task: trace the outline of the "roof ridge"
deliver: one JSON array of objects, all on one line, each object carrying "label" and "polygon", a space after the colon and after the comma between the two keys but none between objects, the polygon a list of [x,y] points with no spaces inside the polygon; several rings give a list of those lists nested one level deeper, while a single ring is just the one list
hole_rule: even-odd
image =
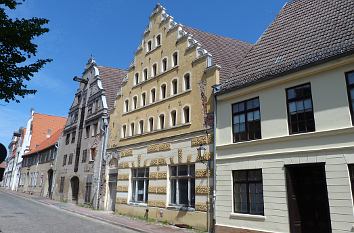
[{"label": "roof ridge", "polygon": [[48,114],[35,112],[34,111],[33,115],[37,114],[38,115],[44,115],[52,117],[57,117],[67,119],[67,117],[63,116],[54,115],[52,114]]},{"label": "roof ridge", "polygon": [[114,69],[124,71],[128,71],[126,69],[114,67],[111,66],[97,65],[97,67],[100,67]]}]

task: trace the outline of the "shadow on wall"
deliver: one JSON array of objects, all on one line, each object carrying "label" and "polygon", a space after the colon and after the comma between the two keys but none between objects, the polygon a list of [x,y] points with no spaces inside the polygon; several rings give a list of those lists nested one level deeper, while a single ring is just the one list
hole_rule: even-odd
[{"label": "shadow on wall", "polygon": [[7,151],[5,146],[4,145],[0,143],[0,181],[2,181],[4,172],[5,170],[5,163],[3,163],[7,155]]}]

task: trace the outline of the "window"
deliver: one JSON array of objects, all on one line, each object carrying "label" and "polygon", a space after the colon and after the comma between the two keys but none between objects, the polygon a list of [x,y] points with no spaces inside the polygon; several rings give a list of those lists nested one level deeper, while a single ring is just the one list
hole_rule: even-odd
[{"label": "window", "polygon": [[150,98],[151,96],[150,102],[153,103],[156,101],[156,91],[154,87],[150,92]]},{"label": "window", "polygon": [[93,104],[90,104],[88,107],[88,115],[91,115],[92,114],[92,110]]},{"label": "window", "polygon": [[160,129],[164,129],[165,121],[165,117],[162,113],[159,117],[159,123]]},{"label": "window", "polygon": [[143,71],[143,79],[145,82],[148,78],[148,71],[146,67]]},{"label": "window", "polygon": [[162,84],[160,90],[161,95],[160,96],[161,99],[165,99],[166,97],[166,84]]},{"label": "window", "polygon": [[352,124],[354,124],[354,114],[353,116],[354,110],[354,71],[350,71],[352,72],[348,72],[345,74],[346,76],[347,89],[348,95],[349,104],[352,120]]},{"label": "window", "polygon": [[190,90],[191,86],[190,85],[190,74],[188,73],[184,75],[184,89],[185,91]]},{"label": "window", "polygon": [[152,77],[158,76],[157,75],[157,64],[153,64],[152,69]]},{"label": "window", "polygon": [[170,178],[171,186],[171,205],[177,205],[187,207],[195,207],[195,165],[180,165],[178,166],[171,166],[171,174]]},{"label": "window", "polygon": [[85,185],[85,189],[84,202],[87,203],[91,203],[91,199],[92,183],[92,178],[87,177],[86,183]]},{"label": "window", "polygon": [[142,93],[141,98],[141,106],[146,106],[146,93]]},{"label": "window", "polygon": [[131,130],[130,135],[133,136],[134,136],[135,132],[135,124],[133,123],[131,123],[130,130]]},{"label": "window", "polygon": [[145,121],[141,120],[139,122],[139,133],[142,134],[144,133],[144,122]]},{"label": "window", "polygon": [[85,163],[87,160],[87,150],[85,150],[87,149],[83,150],[82,155],[82,163]]},{"label": "window", "polygon": [[90,160],[91,162],[95,160],[96,155],[97,151],[96,153],[96,148],[91,148],[90,151]]},{"label": "window", "polygon": [[154,128],[154,120],[151,116],[151,118],[149,118],[149,132],[153,132]]},{"label": "window", "polygon": [[177,79],[174,79],[172,82],[172,91],[171,89],[172,95],[176,95],[178,90],[178,84]]},{"label": "window", "polygon": [[135,73],[134,78],[134,85],[138,85],[139,83],[139,73]]},{"label": "window", "polygon": [[141,202],[146,203],[148,200],[148,191],[149,179],[148,181],[149,173],[149,168],[141,168],[137,169],[132,169],[132,201],[135,202]]},{"label": "window", "polygon": [[287,101],[288,113],[288,117],[289,133],[292,134],[302,133],[315,131],[315,124],[312,103],[311,87],[310,83],[286,89]]},{"label": "window", "polygon": [[86,138],[88,138],[90,134],[90,126],[88,126],[90,125],[86,126],[86,135],[85,133]]},{"label": "window", "polygon": [[93,125],[92,134],[91,136],[93,137],[97,135],[98,131],[97,133],[98,129],[98,123],[97,123]]},{"label": "window", "polygon": [[127,126],[125,125],[123,125],[122,128],[122,138],[126,138],[127,134],[126,136],[127,129]]},{"label": "window", "polygon": [[170,123],[172,127],[177,125],[177,114],[175,110],[174,109],[171,113],[170,120],[171,122]]},{"label": "window", "polygon": [[75,130],[73,133],[72,131],[71,143],[74,143],[75,142],[75,138],[76,132]]},{"label": "window", "polygon": [[174,67],[178,65],[178,52],[174,52],[172,56],[172,67]]},{"label": "window", "polygon": [[151,51],[152,49],[152,45],[151,41],[148,41],[147,46],[147,52]]},{"label": "window", "polygon": [[350,178],[351,187],[353,199],[354,201],[354,164],[349,164],[348,167]]},{"label": "window", "polygon": [[137,97],[138,96],[134,96],[133,99],[133,106],[132,107],[134,111],[137,107],[137,100],[138,102]]},{"label": "window", "polygon": [[232,120],[233,126],[233,142],[237,142],[244,141],[259,139],[261,138],[260,110],[259,97],[251,99],[245,101],[239,102],[232,105],[232,112],[233,116]]},{"label": "window", "polygon": [[60,180],[59,193],[63,193],[64,191],[64,187],[65,177],[61,177]]},{"label": "window", "polygon": [[161,35],[157,35],[156,38],[156,47],[161,45]]},{"label": "window", "polygon": [[167,58],[165,58],[162,60],[161,71],[164,72],[167,70]]},{"label": "window", "polygon": [[71,165],[73,160],[73,155],[72,152],[69,156],[68,163],[68,165]]},{"label": "window", "polygon": [[189,123],[190,121],[190,108],[187,106],[183,108],[183,115],[184,123]]},{"label": "window", "polygon": [[64,155],[63,158],[63,164],[61,165],[65,166],[66,165],[67,155]]},{"label": "window", "polygon": [[235,213],[251,214],[258,215],[264,215],[263,187],[262,180],[262,169],[256,169],[254,170],[245,170],[233,171],[233,188],[234,210]]},{"label": "window", "polygon": [[125,100],[124,105],[124,112],[128,112],[129,110],[129,100]]},{"label": "window", "polygon": [[70,134],[69,132],[66,136],[66,142],[65,140],[66,145],[68,145],[70,141]]}]

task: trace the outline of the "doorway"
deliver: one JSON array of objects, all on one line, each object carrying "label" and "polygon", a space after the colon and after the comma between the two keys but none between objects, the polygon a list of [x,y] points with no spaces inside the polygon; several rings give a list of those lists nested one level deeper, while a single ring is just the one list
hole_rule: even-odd
[{"label": "doorway", "polygon": [[290,230],[291,233],[331,233],[331,225],[329,207],[325,169],[325,163],[319,163],[317,164],[306,164],[286,166],[286,179],[288,199]]},{"label": "doorway", "polygon": [[109,210],[115,211],[116,198],[117,188],[117,173],[113,173],[115,174],[109,174],[109,207],[108,205]]},{"label": "doorway", "polygon": [[75,177],[72,177],[70,181],[71,183],[72,198],[72,202],[77,204],[78,202],[79,186],[79,178],[77,176],[73,176]]},{"label": "doorway", "polygon": [[52,190],[53,174],[53,170],[51,169],[49,170],[48,171],[48,193],[47,191],[48,195],[48,198],[51,199],[52,199]]}]

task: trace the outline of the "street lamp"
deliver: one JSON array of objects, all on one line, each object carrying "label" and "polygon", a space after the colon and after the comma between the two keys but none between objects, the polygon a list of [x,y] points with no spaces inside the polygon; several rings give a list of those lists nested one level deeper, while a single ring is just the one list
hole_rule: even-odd
[{"label": "street lamp", "polygon": [[74,81],[86,84],[88,83],[88,80],[86,80],[77,76],[75,76],[73,77],[73,81]]}]

